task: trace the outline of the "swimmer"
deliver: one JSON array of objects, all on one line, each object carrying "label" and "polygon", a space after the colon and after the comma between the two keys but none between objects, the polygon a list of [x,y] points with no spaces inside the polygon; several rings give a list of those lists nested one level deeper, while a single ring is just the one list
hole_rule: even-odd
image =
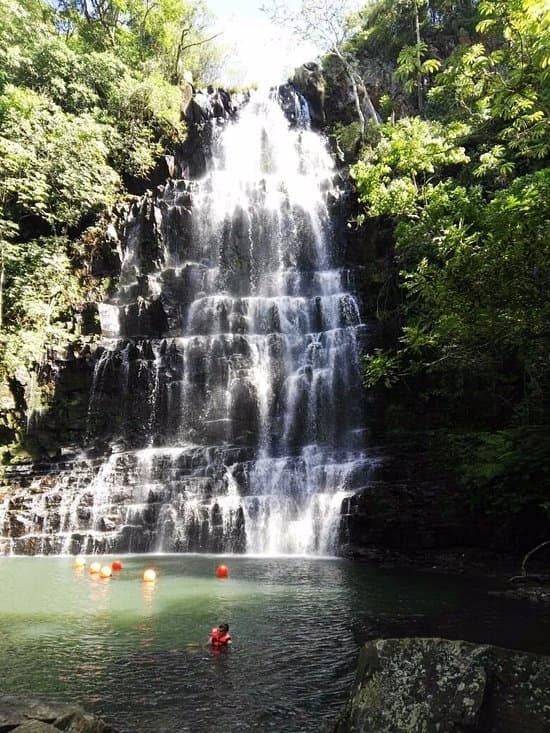
[{"label": "swimmer", "polygon": [[220,648],[229,646],[232,642],[231,636],[229,632],[229,626],[227,623],[223,623],[214,628],[211,633],[209,643],[215,650]]}]

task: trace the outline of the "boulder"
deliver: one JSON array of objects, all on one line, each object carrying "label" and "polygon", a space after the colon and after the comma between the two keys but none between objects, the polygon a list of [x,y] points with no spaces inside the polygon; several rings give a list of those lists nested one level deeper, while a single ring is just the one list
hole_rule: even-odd
[{"label": "boulder", "polygon": [[0,731],[7,731],[19,726],[30,719],[38,719],[47,722],[52,722],[62,714],[64,707],[35,699],[27,698],[16,695],[0,695]]},{"label": "boulder", "polygon": [[115,733],[113,728],[105,724],[102,720],[97,718],[78,709],[70,710],[54,722],[55,730],[60,730],[66,733]]},{"label": "boulder", "polygon": [[40,700],[13,695],[0,695],[0,733],[8,733],[8,731],[17,731],[17,733],[58,733],[62,730],[66,733],[116,733],[115,729],[105,723],[100,719],[90,714],[84,712],[82,708],[75,706],[58,705],[54,703],[44,702]]},{"label": "boulder", "polygon": [[345,710],[335,729],[335,733],[545,733],[550,729],[550,658],[491,646],[434,638],[379,639],[368,643],[362,649],[353,689]]},{"label": "boulder", "polygon": [[17,733],[58,733],[58,729],[48,723],[38,720],[30,720],[15,728],[11,729]]}]

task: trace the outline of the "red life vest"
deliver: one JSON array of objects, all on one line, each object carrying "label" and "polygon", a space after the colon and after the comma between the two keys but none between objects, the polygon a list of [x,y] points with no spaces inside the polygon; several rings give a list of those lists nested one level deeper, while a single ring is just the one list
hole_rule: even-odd
[{"label": "red life vest", "polygon": [[227,632],[221,632],[217,627],[212,630],[210,642],[213,647],[218,647],[227,645],[231,639],[231,635]]}]

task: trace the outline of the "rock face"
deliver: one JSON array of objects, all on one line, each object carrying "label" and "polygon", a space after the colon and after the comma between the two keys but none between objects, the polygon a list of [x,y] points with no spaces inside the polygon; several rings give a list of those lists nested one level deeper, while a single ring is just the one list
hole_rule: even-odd
[{"label": "rock face", "polygon": [[[336,123],[346,125],[357,120],[354,96],[349,78],[339,59],[333,55],[329,55],[323,60],[323,74],[325,86],[324,105],[326,120],[329,125]],[[398,110],[404,114],[410,112],[393,77],[395,68],[388,63],[372,59],[361,59],[361,73],[362,81],[358,80],[358,94],[364,109],[365,94],[367,91],[375,108],[379,113],[381,109],[381,98],[390,89],[392,98],[397,100]]]},{"label": "rock face", "polygon": [[474,548],[519,556],[547,538],[550,530],[550,522],[543,508],[527,504],[518,512],[483,513],[474,509],[464,499],[464,494],[448,475],[436,469],[430,461],[429,453],[413,443],[400,445],[393,443],[391,456],[382,443],[379,449],[384,458],[370,475],[367,484],[343,502],[340,543],[343,554],[352,557],[372,557],[372,548],[382,548],[411,557],[418,553],[461,548]]},{"label": "rock face", "polygon": [[213,119],[228,119],[235,114],[236,108],[229,93],[223,89],[216,89],[209,87],[205,90],[198,90],[193,95],[185,110],[185,118],[188,123],[193,124],[200,124]]},{"label": "rock face", "polygon": [[336,727],[335,733],[543,733],[550,731],[550,661],[548,657],[512,651],[501,648],[435,638],[380,639],[366,644],[361,652],[354,688],[344,713]]},{"label": "rock face", "polygon": [[188,83],[182,92],[182,116],[188,125],[188,135],[177,156],[177,165],[176,174],[186,179],[203,176],[206,172],[215,142],[215,127],[222,126],[235,116],[238,110],[249,97],[245,94],[238,94],[232,95],[223,89],[217,89],[210,87],[204,90],[196,90]]},{"label": "rock face", "polygon": [[489,533],[481,518],[472,516],[467,507],[460,503],[460,496],[455,493],[442,481],[435,481],[389,480],[384,480],[375,474],[374,480],[370,481],[366,487],[343,502],[342,510],[341,543],[344,554],[351,556],[361,556],[363,549],[371,547],[382,547],[402,553],[457,547],[484,547],[493,536]]},{"label": "rock face", "polygon": [[116,733],[115,729],[105,723],[100,719],[75,706],[61,706],[38,700],[9,695],[0,695],[0,733],[6,733],[11,730],[17,733],[57,733],[62,730],[68,733]]},{"label": "rock face", "polygon": [[304,96],[308,102],[311,116],[311,122],[314,127],[322,127],[325,123],[325,80],[321,69],[319,65],[315,63],[306,63],[296,69],[290,82],[298,92]]}]

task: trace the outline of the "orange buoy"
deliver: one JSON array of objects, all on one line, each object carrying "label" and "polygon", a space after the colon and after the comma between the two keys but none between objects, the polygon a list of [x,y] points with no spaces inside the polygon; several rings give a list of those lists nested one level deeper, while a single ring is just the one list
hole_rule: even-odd
[{"label": "orange buoy", "polygon": [[228,567],[224,565],[221,565],[217,567],[216,573],[218,578],[228,578],[229,572],[229,571]]},{"label": "orange buoy", "polygon": [[155,570],[151,568],[149,568],[144,571],[143,578],[143,580],[147,582],[154,582],[156,579],[157,575]]},{"label": "orange buoy", "polygon": [[100,572],[100,576],[105,579],[110,578],[112,575],[112,570],[110,566],[109,565],[105,565],[101,567]]},{"label": "orange buoy", "polygon": [[75,568],[83,568],[86,564],[86,560],[82,555],[81,557],[80,555],[75,558],[73,563]]},{"label": "orange buoy", "polygon": [[96,574],[100,573],[101,568],[101,564],[98,562],[94,562],[90,564],[89,572],[92,574]]},{"label": "orange buoy", "polygon": [[112,562],[111,567],[113,571],[117,571],[121,570],[123,566],[121,561],[120,560],[116,560]]}]

